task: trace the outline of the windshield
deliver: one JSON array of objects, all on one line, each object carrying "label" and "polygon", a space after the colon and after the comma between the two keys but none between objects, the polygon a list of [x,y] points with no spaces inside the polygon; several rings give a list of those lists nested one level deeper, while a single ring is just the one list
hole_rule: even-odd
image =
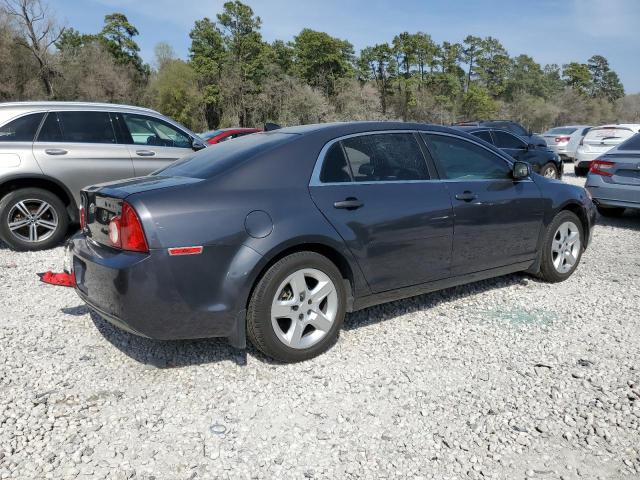
[{"label": "windshield", "polygon": [[219,129],[217,130],[213,130],[198,134],[199,137],[205,140],[208,140],[214,137],[223,132],[223,130]]},{"label": "windshield", "polygon": [[569,135],[573,133],[578,129],[574,127],[558,127],[550,129],[543,134],[545,135]]},{"label": "windshield", "polygon": [[300,136],[297,134],[274,132],[258,133],[237,138],[232,142],[224,142],[213,148],[207,148],[200,151],[171,164],[166,168],[156,171],[152,175],[165,176],[175,176],[208,179],[226,170],[237,163],[273,149],[290,141]]}]

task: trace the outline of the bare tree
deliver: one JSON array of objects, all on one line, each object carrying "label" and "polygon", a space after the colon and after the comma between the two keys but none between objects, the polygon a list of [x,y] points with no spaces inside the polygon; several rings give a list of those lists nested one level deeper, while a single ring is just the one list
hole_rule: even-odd
[{"label": "bare tree", "polygon": [[53,16],[49,15],[48,6],[43,4],[40,0],[0,0],[4,11],[14,22],[21,35],[16,40],[18,44],[28,49],[36,59],[40,69],[40,77],[44,85],[48,97],[54,97],[53,79],[55,75],[55,69],[53,65],[53,60],[50,50],[52,46],[60,37],[66,28],[58,26]]}]

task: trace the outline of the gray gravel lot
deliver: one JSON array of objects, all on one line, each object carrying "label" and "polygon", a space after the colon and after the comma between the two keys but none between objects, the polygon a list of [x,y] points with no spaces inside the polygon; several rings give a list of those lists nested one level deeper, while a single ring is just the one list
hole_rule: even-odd
[{"label": "gray gravel lot", "polygon": [[[546,284],[524,275],[513,275],[364,310],[349,316],[337,346],[317,359],[296,365],[275,365],[250,348],[246,354],[228,347],[224,341],[154,342],[121,332],[87,310],[72,290],[40,284],[34,273],[62,267],[62,248],[40,253],[13,253],[0,244],[0,478],[183,479],[224,478],[482,478],[515,479],[640,478],[640,215],[627,213],[622,219],[601,221],[576,273],[564,284]],[[581,184],[585,181],[567,174],[566,181]]]}]

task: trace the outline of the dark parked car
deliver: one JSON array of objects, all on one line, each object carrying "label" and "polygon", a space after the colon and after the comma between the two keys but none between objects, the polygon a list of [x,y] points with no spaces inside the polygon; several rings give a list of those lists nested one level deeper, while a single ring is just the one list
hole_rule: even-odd
[{"label": "dark parked car", "polygon": [[475,127],[462,126],[454,128],[463,130],[501,149],[515,159],[526,162],[530,164],[534,172],[549,178],[554,178],[558,179],[562,176],[564,167],[563,162],[559,155],[550,150],[546,147],[539,147],[535,145],[527,143],[523,138],[500,129],[492,129],[484,127]]},{"label": "dark parked car", "polygon": [[464,132],[445,127],[405,123],[363,122],[302,126],[251,135],[190,156],[150,176],[88,187],[82,192],[83,230],[70,241],[69,252],[78,294],[89,306],[114,324],[136,334],[161,339],[228,337],[232,345],[244,347],[246,335],[259,350],[281,361],[301,361],[323,352],[336,340],[346,312],[431,291],[524,270],[553,282],[565,280],[574,272],[591,237],[596,211],[585,189],[531,174],[528,164],[515,161],[500,150]]},{"label": "dark parked car", "polygon": [[505,130],[525,139],[527,143],[535,145],[538,147],[547,147],[546,141],[542,136],[534,134],[531,131],[515,121],[505,120],[485,120],[483,121],[469,121],[456,123],[455,126],[467,126],[486,127],[488,128]]}]

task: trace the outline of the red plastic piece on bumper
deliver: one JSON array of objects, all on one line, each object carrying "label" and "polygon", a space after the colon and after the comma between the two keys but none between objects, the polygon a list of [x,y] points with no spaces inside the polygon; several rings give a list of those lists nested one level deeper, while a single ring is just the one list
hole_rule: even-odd
[{"label": "red plastic piece on bumper", "polygon": [[74,287],[76,284],[74,275],[66,272],[57,273],[50,271],[45,272],[37,274],[42,282],[53,285],[59,286],[70,287]]}]

